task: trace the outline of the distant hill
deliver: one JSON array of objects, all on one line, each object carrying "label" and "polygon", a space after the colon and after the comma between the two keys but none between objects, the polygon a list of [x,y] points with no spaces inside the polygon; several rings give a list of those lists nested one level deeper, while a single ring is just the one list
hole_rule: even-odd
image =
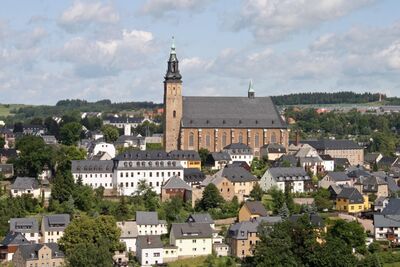
[{"label": "distant hill", "polygon": [[[325,93],[320,92],[310,93],[300,93],[284,95],[276,96],[272,96],[273,100],[276,105],[298,105],[321,104],[342,104],[349,103],[347,104],[360,103],[366,103],[379,101],[380,96],[379,93],[371,94],[373,93],[362,93],[362,94],[351,92],[343,91],[345,92]],[[382,95],[382,99],[386,99],[386,95]]]}]

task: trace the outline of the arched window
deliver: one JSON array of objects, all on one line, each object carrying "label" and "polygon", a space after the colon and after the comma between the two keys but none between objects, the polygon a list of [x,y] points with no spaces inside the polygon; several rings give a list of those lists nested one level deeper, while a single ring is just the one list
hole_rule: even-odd
[{"label": "arched window", "polygon": [[260,147],[259,142],[259,134],[257,133],[256,132],[254,141],[255,147],[255,148],[259,148]]},{"label": "arched window", "polygon": [[243,143],[243,135],[240,131],[239,138],[239,143]]},{"label": "arched window", "polygon": [[192,147],[194,146],[194,134],[191,132],[189,135],[189,146]]},{"label": "arched window", "polygon": [[274,131],[271,135],[271,143],[276,143],[277,141],[276,137],[276,133]]},{"label": "arched window", "polygon": [[206,137],[206,147],[210,147],[211,146],[211,142],[210,135],[207,134]]},{"label": "arched window", "polygon": [[173,114],[173,118],[176,118],[176,111],[174,109]]},{"label": "arched window", "polygon": [[222,147],[225,147],[227,144],[227,136],[225,132],[224,131],[222,138]]}]

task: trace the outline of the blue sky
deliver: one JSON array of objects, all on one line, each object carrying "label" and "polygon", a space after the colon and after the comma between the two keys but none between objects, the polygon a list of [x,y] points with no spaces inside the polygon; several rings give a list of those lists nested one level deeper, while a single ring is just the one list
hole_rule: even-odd
[{"label": "blue sky", "polygon": [[264,0],[134,0],[95,1],[91,0],[63,1],[59,0],[9,0],[3,2],[0,11],[0,103],[53,104],[62,99],[82,99],[91,100],[110,99],[117,102],[128,101],[162,101],[163,83],[171,40],[171,36],[175,36],[178,56],[183,77],[184,95],[246,95],[249,80],[253,79],[256,95],[275,95],[287,93],[321,91],[328,92],[344,90],[379,92],[400,97],[400,0]]}]

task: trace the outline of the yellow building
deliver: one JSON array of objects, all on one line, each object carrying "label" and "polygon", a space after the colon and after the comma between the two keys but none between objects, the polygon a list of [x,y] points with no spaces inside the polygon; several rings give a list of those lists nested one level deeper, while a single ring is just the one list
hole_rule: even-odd
[{"label": "yellow building", "polygon": [[200,170],[201,170],[201,159],[198,152],[193,150],[174,150],[169,153],[169,154],[174,160],[178,160],[184,168],[196,168]]},{"label": "yellow building", "polygon": [[256,218],[261,217],[268,216],[267,210],[265,208],[262,203],[263,202],[257,201],[246,201],[239,211],[238,220],[240,222],[245,221],[249,221]]},{"label": "yellow building", "polygon": [[335,206],[337,211],[342,211],[350,213],[357,213],[365,211],[369,209],[370,205],[368,200],[368,196],[363,196],[356,188],[350,187],[348,188],[343,188],[339,194],[337,196]]}]

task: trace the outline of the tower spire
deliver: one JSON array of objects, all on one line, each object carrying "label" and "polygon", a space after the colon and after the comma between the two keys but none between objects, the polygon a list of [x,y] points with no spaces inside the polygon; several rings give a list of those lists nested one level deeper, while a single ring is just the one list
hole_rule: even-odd
[{"label": "tower spire", "polygon": [[168,62],[168,65],[167,72],[165,77],[165,81],[171,81],[180,82],[182,77],[180,74],[179,69],[179,62],[176,55],[175,39],[173,35],[172,37],[172,41],[170,55]]},{"label": "tower spire", "polygon": [[253,87],[253,83],[252,79],[250,79],[248,91],[248,98],[254,98],[255,96],[255,92]]},{"label": "tower spire", "polygon": [[171,50],[170,54],[176,54],[175,47],[175,40],[173,35],[172,38]]}]

